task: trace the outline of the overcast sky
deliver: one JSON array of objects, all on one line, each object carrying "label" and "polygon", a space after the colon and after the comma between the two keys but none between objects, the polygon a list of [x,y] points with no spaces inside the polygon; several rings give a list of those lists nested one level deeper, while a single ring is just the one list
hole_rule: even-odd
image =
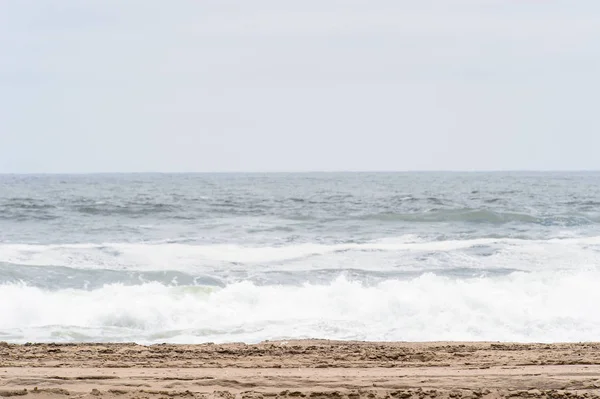
[{"label": "overcast sky", "polygon": [[596,0],[251,0],[172,0],[0,0],[0,172],[256,171],[600,169],[600,1]]}]

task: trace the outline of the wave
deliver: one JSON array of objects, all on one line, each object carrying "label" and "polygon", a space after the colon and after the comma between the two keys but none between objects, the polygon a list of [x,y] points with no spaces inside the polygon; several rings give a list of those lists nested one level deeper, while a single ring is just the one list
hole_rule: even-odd
[{"label": "wave", "polygon": [[572,273],[514,273],[498,278],[455,279],[429,274],[405,281],[391,280],[369,286],[341,277],[329,284],[293,286],[259,286],[249,282],[230,284],[223,288],[207,287],[171,287],[156,283],[133,286],[114,284],[90,291],[68,289],[57,291],[49,291],[20,284],[0,284],[0,335],[2,339],[15,342],[34,341],[133,341],[141,343],[162,342],[256,342],[269,339],[313,338],[372,340],[430,341],[434,340],[539,341],[579,341],[596,340],[600,331],[600,313],[596,311],[600,298],[600,272]]},{"label": "wave", "polygon": [[125,243],[38,245],[34,244],[0,244],[0,262],[26,266],[59,266],[82,269],[99,269],[153,271],[167,270],[197,273],[220,269],[226,266],[228,270],[243,269],[251,266],[255,270],[313,269],[416,270],[425,271],[447,267],[462,268],[537,270],[552,269],[593,269],[600,265],[600,237],[582,237],[533,240],[502,238],[486,238],[462,240],[426,241],[410,235],[393,239],[361,243],[321,244],[303,244],[279,246],[247,246],[228,244],[198,245],[179,243]]},{"label": "wave", "polygon": [[37,210],[54,209],[58,207],[53,204],[48,204],[43,200],[32,198],[10,198],[0,204],[1,210],[12,209]]},{"label": "wave", "polygon": [[388,222],[396,222],[400,221],[405,222],[437,223],[446,222],[459,222],[479,224],[506,224],[510,223],[533,224],[548,226],[577,226],[598,223],[599,220],[588,215],[576,214],[578,213],[547,216],[536,216],[524,213],[494,211],[490,210],[476,209],[464,208],[466,209],[432,209],[426,212],[400,213],[388,212],[366,215],[360,218],[367,220],[374,220]]},{"label": "wave", "polygon": [[43,200],[25,197],[23,198],[11,198],[0,201],[0,220],[14,221],[40,220],[45,221],[57,219],[59,216],[54,213],[57,209],[56,205],[47,203]]},{"label": "wave", "polygon": [[146,271],[99,269],[84,269],[59,266],[28,266],[0,263],[0,283],[20,283],[24,282],[28,285],[41,288],[55,290],[68,288],[81,289],[96,289],[108,284],[117,283],[125,285],[137,285],[152,282],[156,282],[168,285],[199,285],[224,286],[223,280],[218,277],[204,274],[190,274],[178,271],[165,270],[161,271]]},{"label": "wave", "polygon": [[148,202],[131,202],[133,203],[119,204],[108,204],[104,203],[98,204],[93,204],[79,205],[74,207],[74,210],[83,214],[105,216],[126,216],[137,217],[153,215],[168,214],[180,210],[179,207],[172,204],[168,204]]},{"label": "wave", "polygon": [[111,202],[82,199],[70,202],[50,203],[43,200],[28,198],[14,198],[7,201],[0,202],[0,219],[17,221],[32,220],[49,220],[69,217],[70,213],[81,214],[91,216],[122,216],[136,218],[155,215],[160,216],[174,214],[182,209],[175,204],[147,201]]},{"label": "wave", "polygon": [[[172,270],[154,271],[144,271],[101,269],[82,269],[59,266],[28,266],[0,263],[0,284],[13,283],[25,283],[29,286],[52,290],[69,289],[79,289],[94,290],[110,284],[137,285],[154,282],[171,286],[196,286],[201,285],[219,287],[235,282],[246,281],[259,285],[301,285],[307,283],[320,284],[329,283],[341,275],[369,285],[392,279],[406,280],[424,274],[418,270],[391,270],[333,269],[261,270],[214,270],[208,273],[186,273]],[[512,269],[477,269],[458,267],[456,268],[433,269],[429,271],[444,276],[460,278],[471,278],[487,276],[501,276],[520,270]]]}]

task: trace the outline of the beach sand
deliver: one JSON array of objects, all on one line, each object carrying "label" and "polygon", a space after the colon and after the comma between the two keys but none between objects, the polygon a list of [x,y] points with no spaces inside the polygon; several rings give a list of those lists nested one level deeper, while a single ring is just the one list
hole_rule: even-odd
[{"label": "beach sand", "polygon": [[74,397],[81,398],[128,399],[186,397],[192,398],[257,399],[265,398],[280,399],[378,399],[439,398],[467,399],[510,397],[517,398],[547,398],[600,397],[600,343],[560,344],[458,343],[378,343],[307,340],[297,341],[267,342],[255,345],[236,344],[174,345],[96,344],[37,344],[15,345],[0,342],[0,397],[25,396],[38,399]]}]

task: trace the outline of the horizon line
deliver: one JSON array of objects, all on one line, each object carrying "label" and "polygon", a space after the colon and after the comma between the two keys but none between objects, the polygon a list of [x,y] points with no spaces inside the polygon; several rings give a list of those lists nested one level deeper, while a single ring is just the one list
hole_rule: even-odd
[{"label": "horizon line", "polygon": [[108,172],[96,171],[92,172],[88,171],[84,172],[0,172],[0,176],[54,176],[74,175],[78,176],[93,175],[199,175],[222,174],[240,174],[244,175],[259,174],[364,174],[368,173],[379,174],[389,174],[396,173],[400,174],[415,173],[448,173],[452,174],[461,173],[472,174],[481,173],[589,173],[600,172],[600,169],[483,169],[479,170],[475,169],[471,170],[462,169],[440,170],[417,169],[413,170],[316,170],[276,171],[173,171],[116,171]]}]

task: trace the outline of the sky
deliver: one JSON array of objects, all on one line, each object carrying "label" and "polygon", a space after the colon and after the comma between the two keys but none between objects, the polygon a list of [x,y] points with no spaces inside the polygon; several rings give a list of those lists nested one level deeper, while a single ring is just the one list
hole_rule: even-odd
[{"label": "sky", "polygon": [[0,173],[359,171],[464,170],[598,170],[600,163],[600,0],[237,0],[127,0],[0,0]]}]

